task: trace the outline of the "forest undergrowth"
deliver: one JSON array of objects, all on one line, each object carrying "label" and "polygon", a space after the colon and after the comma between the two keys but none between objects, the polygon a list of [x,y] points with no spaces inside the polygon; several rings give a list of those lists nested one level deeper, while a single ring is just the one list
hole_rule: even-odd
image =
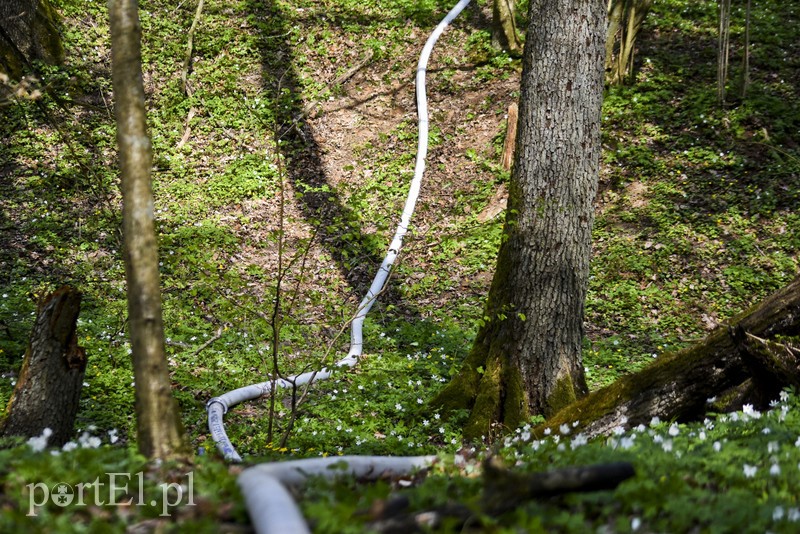
[{"label": "forest undergrowth", "polygon": [[[191,478],[194,501],[161,506],[169,483],[187,485],[187,466],[149,466],[135,453],[133,383],[127,328],[106,4],[57,0],[67,57],[63,67],[41,67],[0,103],[0,399],[7,400],[16,381],[39,297],[65,283],[84,292],[78,339],[89,357],[75,440],[62,449],[42,451],[43,441],[8,441],[0,452],[0,530],[12,532],[31,524],[51,532],[177,529],[239,532],[248,522],[232,468],[219,459],[206,427],[205,402],[215,395],[269,378],[275,355],[283,376],[319,368],[347,353],[349,322],[389,244],[412,173],[417,134],[413,82],[417,56],[428,34],[450,5],[442,0],[325,0],[206,1],[197,26],[188,65],[184,60],[196,4],[142,1],[144,79],[155,158],[154,187],[169,362],[174,389],[195,455]],[[479,0],[441,38],[428,69],[432,144],[420,202],[399,264],[364,327],[365,355],[357,367],[316,384],[302,404],[290,390],[278,397],[272,426],[268,425],[269,398],[239,406],[226,415],[226,430],[247,463],[342,454],[442,455],[427,477],[365,485],[353,480],[312,483],[299,498],[317,532],[364,532],[378,518],[379,504],[407,497],[406,513],[462,503],[475,513],[466,525],[443,525],[439,531],[519,532],[652,531],[795,531],[800,520],[800,399],[788,391],[763,413],[750,406],[691,425],[662,420],[587,443],[568,428],[541,441],[530,436],[530,425],[498,432],[494,445],[461,442],[459,416],[446,420],[426,405],[468,352],[491,278],[503,223],[502,207],[509,173],[500,166],[508,106],[517,98],[521,62],[491,47],[491,5]],[[633,83],[606,89],[602,126],[603,151],[586,319],[584,363],[593,390],[691,343],[795,278],[800,259],[800,12],[794,4],[767,0],[753,6],[748,91],[740,96],[744,6],[733,9],[731,70],[726,105],[716,103],[717,2],[655,1],[639,40]],[[491,452],[522,471],[625,460],[633,463],[638,474],[616,490],[529,503],[498,517],[481,510],[481,460]],[[89,482],[118,472],[140,473],[118,497],[145,495],[135,506],[28,506],[43,486]]]}]

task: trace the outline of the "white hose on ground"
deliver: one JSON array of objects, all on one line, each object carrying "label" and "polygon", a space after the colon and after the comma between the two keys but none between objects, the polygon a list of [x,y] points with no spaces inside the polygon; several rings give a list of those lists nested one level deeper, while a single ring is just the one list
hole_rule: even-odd
[{"label": "white hose on ground", "polygon": [[[385,284],[408,229],[420,191],[427,153],[429,128],[426,89],[426,69],[433,47],[444,30],[460,13],[469,4],[470,0],[460,0],[437,26],[427,40],[420,55],[416,73],[416,92],[418,112],[419,134],[414,176],[411,183],[401,219],[387,253],[367,293],[360,303],[351,325],[351,344],[348,356],[336,362],[335,367],[352,367],[357,363],[363,349],[362,327],[365,318]],[[234,390],[209,400],[206,406],[208,417],[209,430],[219,450],[228,461],[240,462],[241,458],[230,441],[224,428],[223,419],[225,413],[236,404],[261,397],[271,391],[273,381],[267,381]],[[324,368],[318,371],[305,373],[286,379],[279,379],[274,382],[276,387],[294,387],[305,384],[312,380],[324,379],[330,377],[330,369]]]},{"label": "white hose on ground", "polygon": [[343,456],[337,457],[317,458],[262,464],[246,469],[239,475],[237,482],[245,497],[247,509],[257,534],[306,534],[310,531],[291,494],[287,488],[301,486],[310,477],[320,477],[331,478],[343,475],[351,475],[363,480],[375,480],[383,476],[393,476],[404,475],[429,466],[436,460],[436,456],[398,457],[364,456]]}]

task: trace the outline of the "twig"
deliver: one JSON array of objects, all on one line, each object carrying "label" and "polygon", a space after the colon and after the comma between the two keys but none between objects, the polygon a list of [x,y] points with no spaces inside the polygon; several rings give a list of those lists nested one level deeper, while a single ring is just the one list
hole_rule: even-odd
[{"label": "twig", "polygon": [[204,0],[199,0],[194,19],[190,28],[188,35],[187,47],[184,59],[183,69],[181,75],[181,88],[183,93],[187,96],[191,96],[187,84],[188,73],[191,67],[191,60],[193,53],[193,38],[195,31],[200,19],[204,3]]},{"label": "twig", "polygon": [[180,149],[188,140],[191,134],[191,130],[190,123],[194,117],[198,109],[191,107],[188,113],[187,117],[185,121],[185,128],[184,133],[178,144],[177,143],[176,149]]},{"label": "twig", "polygon": [[373,59],[374,53],[370,48],[367,52],[364,58],[358,63],[333,80],[330,85],[334,87],[342,84],[349,80],[353,76],[361,69],[369,63]]},{"label": "twig", "polygon": [[[277,271],[276,275],[274,304],[269,322],[272,332],[272,377],[267,436],[267,440],[270,444],[273,439],[273,427],[275,415],[276,389],[276,382],[281,373],[278,360],[282,318],[281,313],[282,283],[286,272],[284,268],[285,224],[285,175],[282,157],[279,151],[280,146],[278,125],[276,123],[273,128],[273,136],[276,149],[276,162],[278,178],[278,230]],[[283,79],[283,74],[278,82],[276,99],[279,103]],[[293,392],[297,389],[293,386]]]},{"label": "twig", "polygon": [[[221,325],[217,330],[215,334],[192,353],[192,356],[196,356],[202,351],[213,343],[221,338],[225,325]],[[225,323],[226,325],[229,323]]]}]

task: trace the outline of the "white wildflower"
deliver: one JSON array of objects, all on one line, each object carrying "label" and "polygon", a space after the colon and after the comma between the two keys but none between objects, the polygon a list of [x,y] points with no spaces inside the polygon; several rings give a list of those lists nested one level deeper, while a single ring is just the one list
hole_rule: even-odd
[{"label": "white wildflower", "polygon": [[579,447],[588,443],[588,439],[583,433],[579,433],[572,439],[570,445],[573,450]]},{"label": "white wildflower", "polygon": [[48,439],[52,434],[52,430],[49,428],[44,428],[40,436],[31,437],[26,443],[32,448],[34,452],[41,452],[46,448]]},{"label": "white wildflower", "polygon": [[753,478],[755,475],[757,471],[757,467],[746,464],[744,464],[743,468],[744,476],[747,478]]},{"label": "white wildflower", "polygon": [[758,411],[753,409],[753,407],[751,404],[747,404],[742,407],[742,410],[743,414],[748,416],[753,419],[758,419],[761,417],[761,413]]}]

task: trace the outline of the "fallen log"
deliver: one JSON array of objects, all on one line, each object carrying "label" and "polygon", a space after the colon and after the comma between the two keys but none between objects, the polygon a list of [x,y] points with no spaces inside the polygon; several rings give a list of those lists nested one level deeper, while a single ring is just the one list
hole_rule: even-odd
[{"label": "fallen log", "polygon": [[565,468],[536,473],[520,473],[507,469],[493,457],[484,463],[484,486],[482,506],[488,514],[497,515],[513,509],[528,500],[543,499],[574,492],[591,492],[615,489],[620,483],[636,475],[633,465],[626,462]]},{"label": "fallen log", "polygon": [[590,438],[608,433],[615,428],[649,423],[653,417],[681,422],[702,419],[712,406],[709,400],[752,379],[755,395],[741,400],[758,404],[775,398],[783,387],[797,384],[799,379],[797,353],[791,344],[779,343],[778,339],[794,337],[800,335],[800,276],[794,281],[765,300],[712,331],[710,335],[696,345],[675,353],[665,355],[641,371],[628,375],[564,408],[534,430],[535,435],[542,436],[546,428],[557,429],[562,425],[577,422],[577,430]]}]

